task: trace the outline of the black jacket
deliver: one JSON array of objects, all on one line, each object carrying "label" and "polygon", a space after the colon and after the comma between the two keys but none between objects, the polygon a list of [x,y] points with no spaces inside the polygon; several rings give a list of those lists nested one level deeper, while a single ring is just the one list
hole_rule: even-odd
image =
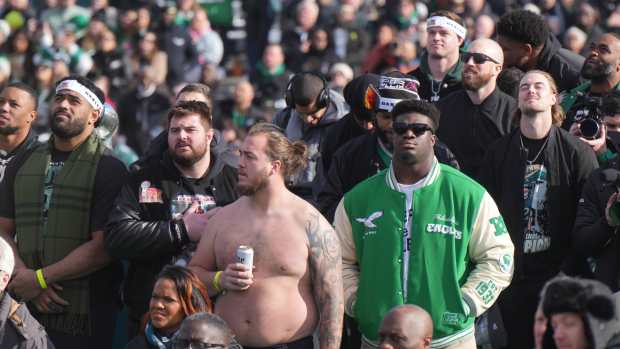
[{"label": "black jacket", "polygon": [[[433,95],[432,77],[428,63],[428,56],[427,52],[424,52],[420,59],[420,66],[414,70],[408,73],[420,82],[420,85],[418,91],[420,98],[432,102],[438,102],[432,99]],[[434,88],[438,92],[439,100],[455,91],[462,89],[461,74],[463,63],[459,60],[453,68],[446,75],[441,83],[442,84],[436,84]]]},{"label": "black jacket", "polygon": [[609,183],[604,180],[605,173],[609,172],[611,176],[615,170],[620,169],[620,163],[615,162],[612,168],[604,170],[600,168],[592,172],[584,187],[577,211],[573,233],[574,244],[580,247],[578,251],[585,257],[591,257],[595,263],[594,278],[604,283],[615,292],[620,291],[620,240],[617,236],[618,229],[608,226],[605,216],[605,209],[609,198],[617,189],[615,184]]},{"label": "black jacket", "polygon": [[[109,216],[105,237],[108,250],[113,257],[129,259],[130,264],[123,291],[124,301],[128,307],[131,317],[137,320],[146,311],[152,289],[154,285],[156,276],[165,265],[171,262],[173,257],[179,254],[189,241],[182,222],[171,220],[170,199],[180,190],[196,194],[205,194],[215,197],[216,206],[224,206],[239,198],[236,190],[237,176],[237,169],[229,164],[226,154],[216,154],[211,152],[211,164],[206,176],[190,185],[173,164],[167,152],[159,163],[150,163],[145,167],[131,173],[128,182],[122,189]],[[162,192],[162,203],[139,203],[139,190],[146,180],[149,187],[156,188]]]},{"label": "black jacket", "polygon": [[[359,183],[386,168],[377,151],[378,141],[376,134],[367,134],[356,138],[344,145],[334,154],[325,184],[317,195],[318,209],[330,222],[333,221],[335,211],[339,202],[345,193],[349,191]],[[459,165],[451,151],[442,142],[436,142],[434,149],[435,155],[439,162],[450,165],[458,169]]]},{"label": "black jacket", "polygon": [[562,48],[560,42],[551,33],[538,57],[536,68],[548,72],[554,79],[560,92],[571,89],[577,86],[582,82],[581,77],[581,71],[585,58],[566,49]]},{"label": "black jacket", "polygon": [[534,281],[544,281],[558,273],[560,269],[571,274],[577,272],[575,268],[580,267],[570,255],[573,247],[571,243],[571,233],[577,210],[577,205],[583,186],[591,171],[598,167],[596,157],[590,147],[562,129],[552,126],[544,153],[544,164],[548,171],[547,176],[548,185],[546,195],[546,205],[551,241],[551,247],[546,251],[525,255],[523,246],[524,242],[524,223],[523,214],[524,208],[523,189],[526,160],[526,155],[521,146],[520,129],[516,129],[490,146],[485,159],[486,166],[482,168],[479,177],[480,182],[495,199],[515,246],[515,269],[513,282]]},{"label": "black jacket", "polygon": [[483,159],[489,144],[509,133],[512,129],[512,119],[517,106],[515,99],[496,88],[480,105],[474,105],[464,89],[459,90],[443,98],[436,104],[441,113],[441,121],[436,134],[454,153],[464,173],[475,179],[483,163]]}]

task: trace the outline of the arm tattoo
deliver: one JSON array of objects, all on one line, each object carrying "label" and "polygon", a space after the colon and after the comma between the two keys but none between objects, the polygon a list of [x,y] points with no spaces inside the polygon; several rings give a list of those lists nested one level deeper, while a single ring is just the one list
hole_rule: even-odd
[{"label": "arm tattoo", "polygon": [[320,314],[319,335],[320,349],[339,349],[342,332],[342,325],[344,313],[343,290],[341,251],[340,245],[333,229],[327,224],[321,224],[321,216],[316,212],[311,214],[306,224],[306,232],[309,242],[309,263],[312,280],[312,286],[315,300],[318,305]]}]

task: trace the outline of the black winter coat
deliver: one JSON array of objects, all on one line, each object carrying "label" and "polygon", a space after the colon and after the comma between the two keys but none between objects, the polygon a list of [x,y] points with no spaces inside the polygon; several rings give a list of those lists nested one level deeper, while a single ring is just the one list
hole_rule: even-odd
[{"label": "black winter coat", "polygon": [[[144,167],[130,174],[128,182],[122,189],[110,214],[105,233],[106,244],[109,252],[113,257],[128,259],[130,263],[128,273],[124,283],[123,296],[124,302],[129,308],[130,317],[137,320],[147,311],[149,299],[154,285],[156,276],[166,264],[171,263],[174,256],[179,255],[184,247],[189,241],[181,221],[172,221],[170,207],[171,198],[182,188],[186,191],[194,191],[194,194],[206,194],[215,197],[216,206],[224,206],[236,200],[239,196],[236,190],[237,176],[237,169],[231,165],[227,153],[217,154],[211,152],[212,163],[206,176],[190,186],[173,164],[167,152],[159,163],[149,163]],[[163,203],[139,203],[139,190],[145,181],[149,181],[149,187],[161,190]]]},{"label": "black winter coat", "polygon": [[557,85],[559,92],[571,89],[577,86],[582,82],[581,77],[581,71],[585,58],[566,49],[562,48],[560,42],[556,39],[554,35],[550,33],[545,45],[538,58],[536,68],[548,72],[554,79]]},{"label": "black winter coat", "polygon": [[546,196],[546,205],[552,246],[546,251],[524,255],[524,221],[523,216],[524,206],[523,189],[526,160],[526,154],[521,146],[520,129],[516,129],[491,145],[487,153],[485,162],[486,166],[482,167],[479,177],[481,183],[495,200],[502,215],[515,247],[515,267],[513,282],[535,281],[541,282],[555,275],[561,270],[571,275],[584,270],[576,270],[584,266],[570,254],[574,251],[571,234],[576,215],[577,205],[584,184],[589,175],[598,165],[596,157],[590,147],[562,129],[552,126],[544,153],[544,164],[548,171],[547,176],[548,186]]},{"label": "black winter coat", "polygon": [[607,223],[605,216],[605,209],[609,198],[617,189],[615,184],[604,181],[605,172],[609,172],[613,178],[613,171],[620,169],[620,163],[615,162],[612,168],[604,170],[600,168],[594,171],[585,184],[578,207],[573,234],[574,244],[579,247],[578,252],[584,256],[593,258],[595,263],[594,278],[606,284],[614,292],[620,291],[620,240],[617,235],[618,228],[610,227]]},{"label": "black winter coat", "polygon": [[496,88],[480,105],[474,105],[465,90],[459,90],[443,98],[436,104],[441,113],[441,121],[436,134],[454,153],[464,173],[475,179],[483,163],[484,157],[489,145],[498,139],[507,134],[513,129],[512,121],[517,105],[515,99]]}]

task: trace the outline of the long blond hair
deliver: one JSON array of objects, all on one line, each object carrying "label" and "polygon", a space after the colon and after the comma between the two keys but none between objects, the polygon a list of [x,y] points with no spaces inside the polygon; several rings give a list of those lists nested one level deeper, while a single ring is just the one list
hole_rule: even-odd
[{"label": "long blond hair", "polygon": [[[546,78],[548,82],[553,94],[556,95],[556,103],[551,107],[552,123],[555,126],[561,126],[561,125],[565,119],[565,114],[563,109],[560,104],[560,98],[557,86],[553,77],[548,73],[544,71],[535,69],[527,71],[521,80],[527,76],[528,74],[535,73],[542,75]],[[522,116],[521,111],[518,107],[513,117],[513,126],[518,127]]]}]

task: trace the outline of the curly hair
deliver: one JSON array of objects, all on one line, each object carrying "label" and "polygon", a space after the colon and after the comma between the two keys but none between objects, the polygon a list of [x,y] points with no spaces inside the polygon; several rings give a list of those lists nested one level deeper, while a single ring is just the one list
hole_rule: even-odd
[{"label": "curly hair", "polygon": [[498,35],[507,37],[513,40],[523,43],[532,45],[534,47],[541,47],[545,42],[549,35],[549,30],[544,18],[528,10],[517,10],[504,14],[498,22],[496,30]]}]

